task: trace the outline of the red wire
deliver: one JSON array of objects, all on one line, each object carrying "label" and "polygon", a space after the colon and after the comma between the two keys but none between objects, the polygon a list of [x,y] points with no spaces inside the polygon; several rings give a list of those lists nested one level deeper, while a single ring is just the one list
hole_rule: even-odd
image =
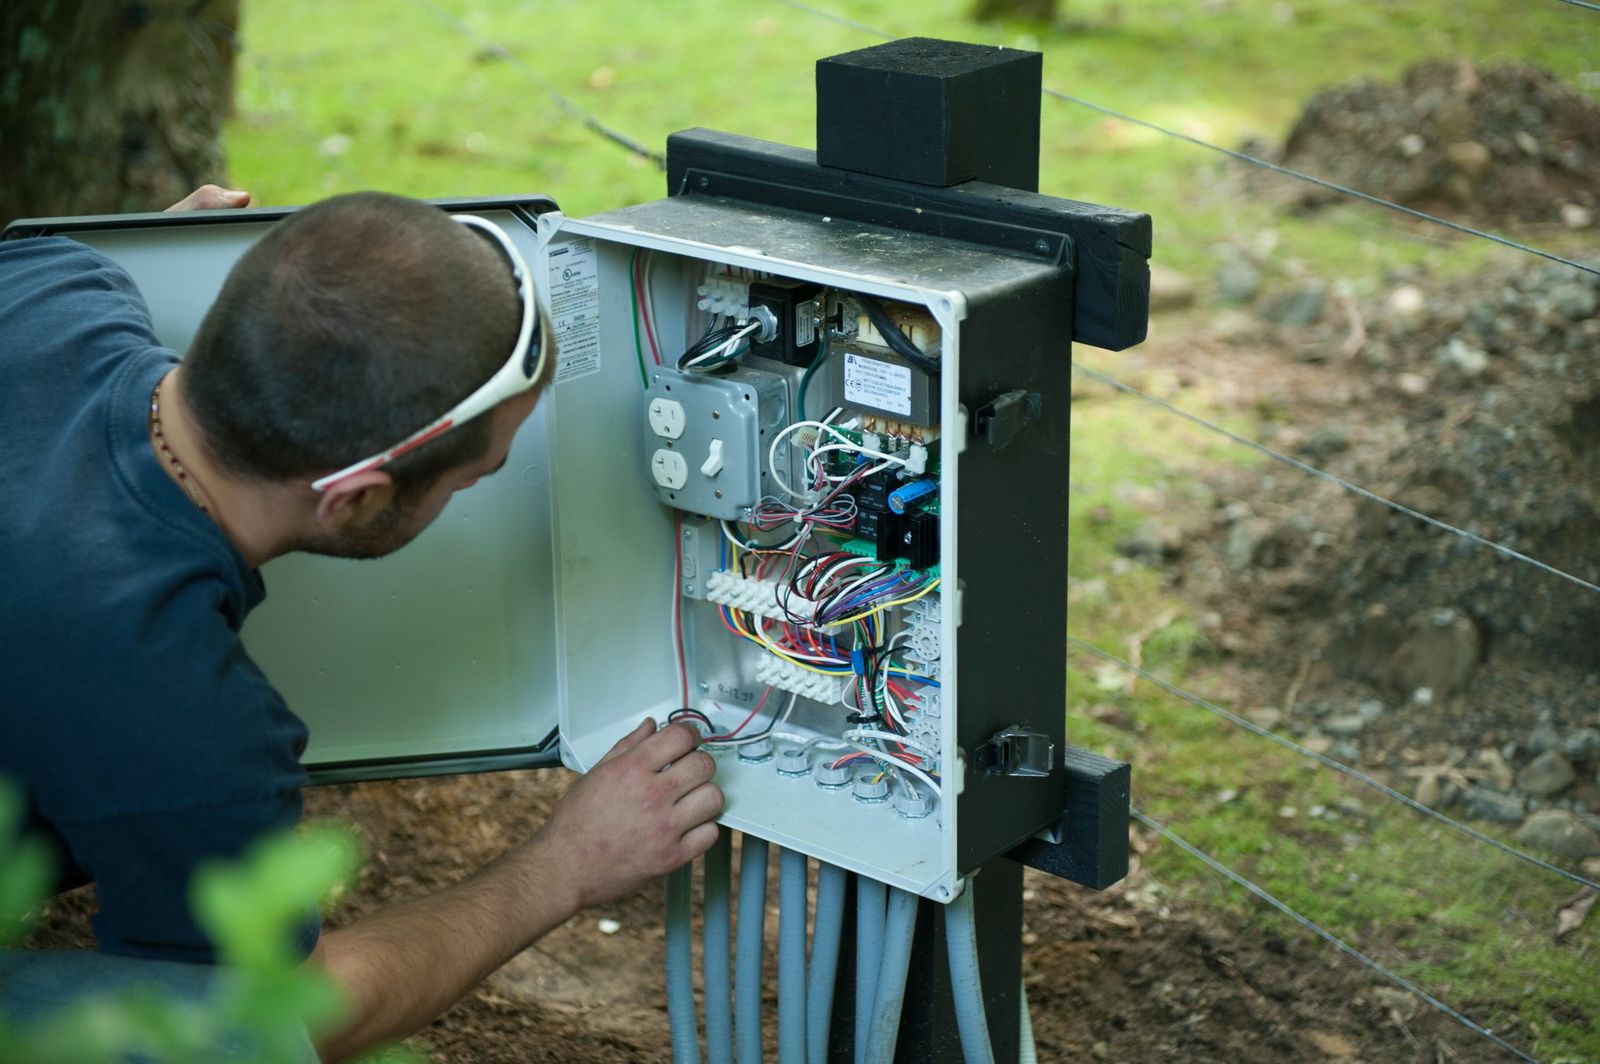
[{"label": "red wire", "polygon": [[688,707],[687,673],[683,645],[682,620],[682,596],[681,573],[682,557],[681,512],[674,510],[674,533],[673,554],[674,558],[673,599],[673,619],[675,644],[680,677],[681,697],[681,706]]},{"label": "red wire", "polygon": [[705,741],[719,741],[726,740],[736,737],[741,730],[758,714],[769,698],[772,688],[768,685],[760,699],[744,720],[736,727],[725,734],[709,736]]},{"label": "red wire", "polygon": [[644,332],[649,344],[655,363],[661,365],[661,356],[650,319],[644,281],[643,260],[642,253],[635,267],[634,281],[640,308],[640,317],[644,326]]}]

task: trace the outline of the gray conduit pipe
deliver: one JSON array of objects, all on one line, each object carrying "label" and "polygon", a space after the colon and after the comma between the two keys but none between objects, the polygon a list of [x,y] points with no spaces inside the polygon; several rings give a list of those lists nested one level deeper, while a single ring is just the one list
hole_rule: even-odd
[{"label": "gray conduit pipe", "polygon": [[1019,1030],[1019,1049],[1018,1064],[1037,1064],[1037,1049],[1033,1029],[1025,982],[1019,987],[1019,995],[1021,1012]]},{"label": "gray conduit pipe", "polygon": [[730,938],[731,833],[723,829],[714,845],[705,855],[703,867],[703,906],[704,996],[706,1055],[708,1064],[733,1064],[733,1035]]},{"label": "gray conduit pipe", "polygon": [[885,926],[882,956],[867,1045],[866,1064],[892,1064],[895,1055],[919,900],[917,895],[898,889],[891,889]]},{"label": "gray conduit pipe", "polygon": [[830,1027],[848,877],[842,868],[826,863],[820,863],[807,992],[807,1064],[827,1064]]},{"label": "gray conduit pipe", "polygon": [[762,1064],[762,973],[768,862],[768,842],[749,835],[743,835],[741,845],[735,978],[735,1032],[738,1064]]},{"label": "gray conduit pipe", "polygon": [[946,939],[956,1020],[965,1064],[994,1064],[995,1057],[988,1029],[979,968],[973,905],[974,883],[968,882],[966,890],[944,908]]},{"label": "gray conduit pipe", "polygon": [[797,851],[780,848],[779,985],[778,989],[779,1019],[778,1035],[780,1064],[806,1064],[806,990],[807,858]]},{"label": "gray conduit pipe", "polygon": [[883,945],[886,893],[886,885],[861,875],[857,881],[856,996],[854,1033],[855,1049],[854,1064],[864,1064]]},{"label": "gray conduit pipe", "polygon": [[692,981],[692,935],[691,918],[692,862],[669,874],[666,885],[665,961],[668,1005],[674,1064],[700,1064],[700,1059]]}]

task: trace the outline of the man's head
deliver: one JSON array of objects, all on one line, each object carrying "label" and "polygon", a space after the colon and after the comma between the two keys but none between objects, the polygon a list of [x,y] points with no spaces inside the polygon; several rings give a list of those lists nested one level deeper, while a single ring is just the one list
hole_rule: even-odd
[{"label": "man's head", "polygon": [[[522,310],[509,264],[495,244],[432,206],[379,192],[336,197],[301,210],[269,231],[234,267],[193,342],[181,376],[181,389],[213,459],[238,478],[282,484],[304,483],[406,438],[484,383],[506,360],[516,341]],[[294,548],[369,558],[389,552],[409,541],[436,516],[452,493],[502,464],[516,427],[531,409],[537,393],[530,391],[368,473],[347,478],[307,502],[316,508],[316,529]]]}]

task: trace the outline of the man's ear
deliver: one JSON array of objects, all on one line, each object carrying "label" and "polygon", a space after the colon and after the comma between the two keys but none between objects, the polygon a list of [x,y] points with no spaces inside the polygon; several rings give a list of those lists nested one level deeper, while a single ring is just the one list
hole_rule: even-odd
[{"label": "man's ear", "polygon": [[364,527],[375,516],[386,509],[396,496],[396,486],[390,474],[380,468],[356,473],[330,484],[317,498],[316,515],[319,524],[333,532]]}]

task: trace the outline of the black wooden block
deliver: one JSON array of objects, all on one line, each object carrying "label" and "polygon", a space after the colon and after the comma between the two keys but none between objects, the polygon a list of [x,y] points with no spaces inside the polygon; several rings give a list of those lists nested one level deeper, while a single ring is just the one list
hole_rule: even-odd
[{"label": "black wooden block", "polygon": [[1081,749],[1069,748],[1063,751],[1067,787],[1066,810],[1059,843],[1033,838],[1006,854],[1011,860],[1095,889],[1106,889],[1126,876],[1129,862],[1128,843],[1131,766]]},{"label": "black wooden block", "polygon": [[816,69],[818,162],[822,165],[943,188],[974,179],[1029,191],[1038,191],[1042,58],[1041,53],[925,38],[907,38],[818,60]]}]

